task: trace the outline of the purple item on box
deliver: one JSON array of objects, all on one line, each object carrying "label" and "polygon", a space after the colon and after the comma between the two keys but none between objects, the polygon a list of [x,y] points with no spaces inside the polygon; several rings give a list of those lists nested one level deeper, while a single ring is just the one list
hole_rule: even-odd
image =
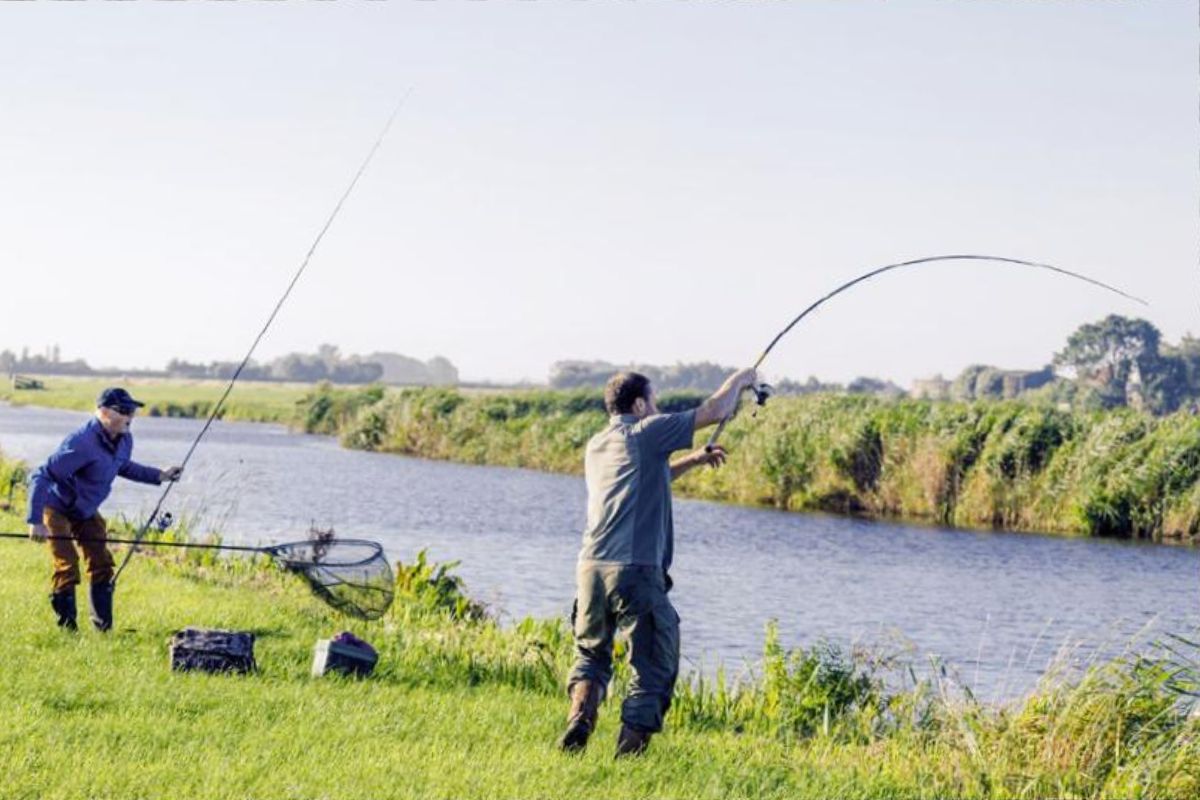
[{"label": "purple item on box", "polygon": [[377,657],[377,651],[368,643],[357,637],[349,631],[343,631],[333,637],[331,641],[360,649],[369,652],[372,656]]}]

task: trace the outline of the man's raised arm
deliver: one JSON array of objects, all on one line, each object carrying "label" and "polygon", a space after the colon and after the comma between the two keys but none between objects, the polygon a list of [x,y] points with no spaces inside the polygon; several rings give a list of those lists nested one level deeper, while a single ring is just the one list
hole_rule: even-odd
[{"label": "man's raised arm", "polygon": [[736,372],[729,377],[716,392],[701,404],[696,411],[694,425],[697,430],[714,424],[732,415],[736,409],[739,397],[744,390],[752,386],[757,378],[755,368],[746,368]]}]

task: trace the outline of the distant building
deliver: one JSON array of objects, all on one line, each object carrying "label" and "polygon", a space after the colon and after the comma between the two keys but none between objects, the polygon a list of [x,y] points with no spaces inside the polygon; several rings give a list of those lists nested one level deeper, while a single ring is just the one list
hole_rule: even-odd
[{"label": "distant building", "polygon": [[1031,371],[1010,370],[1002,372],[1002,396],[1006,399],[1014,398],[1024,392],[1042,387],[1054,380],[1055,376],[1052,367],[1045,367],[1041,370]]},{"label": "distant building", "polygon": [[946,400],[950,397],[951,382],[945,379],[938,374],[930,378],[916,379],[912,382],[910,396],[915,399]]},{"label": "distant building", "polygon": [[959,401],[967,401],[981,399],[1012,399],[1025,392],[1045,386],[1056,378],[1051,366],[1036,370],[1008,370],[990,366],[976,364],[968,367],[951,382],[944,381],[940,376],[916,383],[927,384],[930,397],[944,397]]}]

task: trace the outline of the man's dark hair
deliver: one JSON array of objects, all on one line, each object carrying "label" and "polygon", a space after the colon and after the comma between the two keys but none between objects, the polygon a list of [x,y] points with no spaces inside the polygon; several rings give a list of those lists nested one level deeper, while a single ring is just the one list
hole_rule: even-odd
[{"label": "man's dark hair", "polygon": [[632,413],[634,402],[639,398],[648,399],[650,380],[644,375],[634,372],[621,372],[612,376],[608,381],[605,388],[604,399],[606,410],[611,415]]}]

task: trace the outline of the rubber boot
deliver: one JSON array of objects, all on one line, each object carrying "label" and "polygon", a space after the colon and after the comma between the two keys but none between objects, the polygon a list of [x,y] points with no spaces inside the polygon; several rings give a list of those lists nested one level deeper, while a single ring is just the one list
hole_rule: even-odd
[{"label": "rubber boot", "polygon": [[648,747],[652,734],[623,723],[618,737],[615,758],[619,758],[642,755]]},{"label": "rubber boot", "polygon": [[59,627],[72,631],[77,630],[77,611],[75,589],[73,585],[69,588],[49,594],[52,608],[57,616],[57,623]]},{"label": "rubber boot", "polygon": [[559,744],[561,750],[570,753],[580,752],[585,748],[589,737],[595,728],[601,699],[601,686],[597,681],[581,680],[572,687],[571,704],[568,716],[568,727]]},{"label": "rubber boot", "polygon": [[102,632],[110,630],[113,624],[113,592],[114,588],[112,582],[104,582],[91,585],[90,591],[91,613],[91,620],[96,630]]}]

